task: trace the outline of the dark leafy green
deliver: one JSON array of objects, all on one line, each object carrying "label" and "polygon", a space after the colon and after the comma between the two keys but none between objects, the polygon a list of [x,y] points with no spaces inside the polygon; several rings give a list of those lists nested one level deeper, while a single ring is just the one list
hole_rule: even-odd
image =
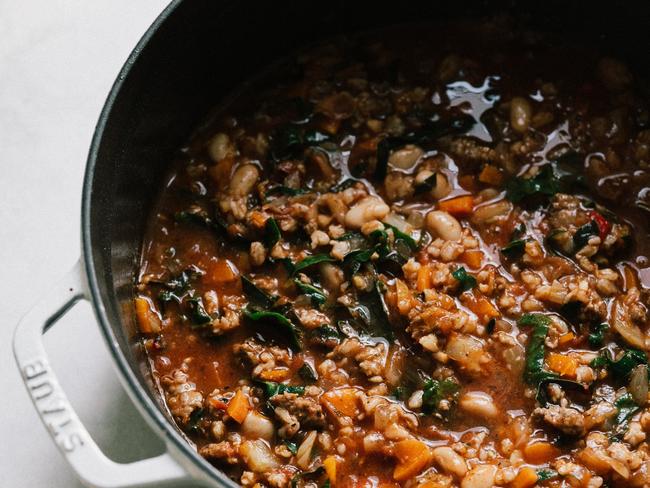
[{"label": "dark leafy green", "polygon": [[645,352],[631,348],[625,350],[618,360],[614,361],[608,351],[606,351],[601,355],[604,357],[606,365],[614,377],[620,380],[625,380],[636,366],[649,364]]},{"label": "dark leafy green", "polygon": [[609,328],[608,323],[600,323],[591,327],[591,331],[588,337],[588,341],[591,347],[599,347],[603,345],[605,335]]},{"label": "dark leafy green", "polygon": [[402,240],[412,252],[418,249],[418,243],[409,235],[401,231],[395,227],[389,224],[383,224],[392,230],[394,236],[394,240],[396,244]]},{"label": "dark leafy green", "polygon": [[400,148],[408,144],[417,144],[421,146],[427,146],[434,142],[441,137],[452,134],[459,134],[464,133],[471,129],[475,123],[474,119],[471,115],[461,114],[459,116],[449,119],[444,119],[430,120],[419,130],[403,136],[397,137],[388,137],[380,141],[377,147],[377,161],[375,169],[375,177],[380,180],[384,179],[387,173],[388,160],[392,151]]},{"label": "dark leafy green", "polygon": [[614,420],[616,422],[612,433],[614,437],[619,437],[623,435],[627,427],[627,424],[631,417],[635,415],[639,411],[641,407],[638,406],[629,392],[621,396],[614,402],[617,409],[617,413]]},{"label": "dark leafy green", "polygon": [[299,375],[305,382],[312,383],[318,379],[318,376],[315,370],[314,370],[309,363],[305,363],[299,368],[298,373]]},{"label": "dark leafy green", "polygon": [[304,386],[294,385],[286,385],[286,384],[269,381],[264,381],[259,383],[263,390],[266,397],[270,398],[276,395],[287,393],[294,393],[300,395],[304,394],[305,388]]},{"label": "dark leafy green", "polygon": [[314,335],[324,339],[338,339],[341,335],[339,331],[335,328],[327,325],[322,325],[324,326],[320,326],[313,330]]},{"label": "dark leafy green", "polygon": [[559,475],[556,471],[549,469],[539,469],[536,471],[537,477],[537,482],[542,482],[559,476]]},{"label": "dark leafy green", "polygon": [[588,223],[580,227],[576,232],[573,237],[574,248],[576,251],[583,248],[588,242],[591,237],[599,235],[599,228],[595,220],[593,220]]},{"label": "dark leafy green", "polygon": [[298,447],[296,443],[291,441],[285,440],[284,443],[290,453],[294,455],[297,454]]},{"label": "dark leafy green", "polygon": [[327,296],[326,292],[322,289],[314,285],[305,283],[297,278],[293,280],[302,295],[303,294],[309,297],[314,305],[317,306],[323,305],[327,300]]},{"label": "dark leafy green", "polygon": [[501,248],[501,252],[506,256],[514,259],[520,257],[524,253],[526,241],[522,239],[514,239],[508,243],[505,247]]},{"label": "dark leafy green", "polygon": [[560,190],[559,179],[555,174],[551,165],[545,165],[540,170],[538,174],[531,178],[514,177],[507,182],[505,186],[507,198],[514,203],[518,203],[533,197],[540,198],[547,198],[554,195]]},{"label": "dark leafy green", "polygon": [[431,379],[425,383],[422,400],[422,411],[428,415],[437,411],[441,401],[446,400],[451,403],[455,403],[458,397],[460,388],[459,384],[455,381],[449,378],[440,381]]},{"label": "dark leafy green", "polygon": [[524,379],[529,385],[538,386],[541,381],[550,378],[556,378],[554,374],[544,370],[545,342],[550,323],[550,318],[544,315],[538,314],[524,314],[517,323],[521,326],[530,326],[532,327],[526,351],[526,358],[524,372]]},{"label": "dark leafy green", "polygon": [[194,433],[198,433],[200,423],[203,418],[204,413],[205,413],[203,408],[198,408],[191,413],[186,427],[189,432]]},{"label": "dark leafy green", "polygon": [[358,304],[349,307],[350,314],[361,323],[366,332],[373,337],[383,337],[387,339],[392,340],[394,336],[387,308],[378,280],[370,291],[358,295]]},{"label": "dark leafy green", "polygon": [[460,284],[460,288],[462,292],[467,291],[477,286],[477,281],[472,275],[468,274],[464,267],[460,267],[453,271],[452,275]]},{"label": "dark leafy green", "polygon": [[306,131],[300,126],[292,124],[288,124],[274,132],[271,138],[271,148],[270,152],[271,158],[275,161],[300,157],[305,149],[310,146],[316,145],[329,139],[327,135],[314,130]]},{"label": "dark leafy green", "polygon": [[437,177],[436,173],[434,173],[428,177],[422,182],[415,185],[414,190],[416,195],[429,192],[436,187],[437,181]]},{"label": "dark leafy green", "polygon": [[278,299],[269,295],[254,284],[250,279],[243,275],[242,274],[241,279],[243,292],[247,297],[252,305],[265,309],[271,308]]},{"label": "dark leafy green", "polygon": [[368,249],[361,249],[349,252],[344,258],[342,264],[345,271],[348,276],[351,276],[357,273],[361,268],[363,264],[369,262],[372,256],[375,252],[375,248],[370,248]]},{"label": "dark leafy green", "polygon": [[268,218],[265,223],[265,230],[264,241],[266,245],[269,249],[273,247],[281,238],[280,230],[276,220],[273,218]]},{"label": "dark leafy green", "polygon": [[291,488],[297,488],[299,483],[301,479],[306,478],[312,480],[316,479],[323,476],[325,473],[325,468],[321,465],[311,471],[307,472],[302,471],[295,474],[291,480]]},{"label": "dark leafy green", "polygon": [[195,278],[202,275],[202,271],[193,266],[186,269],[177,275],[165,282],[161,283],[165,288],[159,295],[159,299],[164,302],[168,302],[174,300],[180,303],[184,295],[189,291],[191,282]]},{"label": "dark leafy green", "polygon": [[190,310],[190,317],[193,325],[199,327],[206,325],[212,321],[212,317],[206,311],[201,297],[192,297],[187,300]]},{"label": "dark leafy green", "polygon": [[589,387],[579,382],[559,377],[553,373],[548,372],[546,376],[542,376],[537,386],[536,393],[536,397],[535,397],[539,404],[543,405],[547,405],[549,401],[547,386],[552,383],[562,386],[565,391],[572,391],[584,393],[588,392]]},{"label": "dark leafy green", "polygon": [[282,336],[287,339],[292,349],[297,350],[301,350],[302,346],[299,332],[297,327],[289,319],[277,312],[253,310],[245,310],[244,313],[245,317],[252,322],[276,327],[282,332]]},{"label": "dark leafy green", "polygon": [[294,196],[301,195],[307,191],[303,189],[295,189],[287,186],[281,185],[276,185],[271,187],[266,190],[266,196],[282,195],[289,196]]},{"label": "dark leafy green", "polygon": [[325,262],[332,262],[336,260],[327,254],[316,254],[308,257],[299,262],[294,264],[292,269],[291,274],[294,275],[314,265],[319,264]]}]

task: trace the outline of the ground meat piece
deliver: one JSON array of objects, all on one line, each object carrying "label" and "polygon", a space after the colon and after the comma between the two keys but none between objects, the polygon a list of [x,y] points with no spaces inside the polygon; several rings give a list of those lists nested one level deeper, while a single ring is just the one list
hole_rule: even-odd
[{"label": "ground meat piece", "polygon": [[453,140],[450,146],[450,152],[454,155],[459,156],[470,161],[483,162],[489,162],[494,161],[497,157],[496,151],[488,146],[481,145],[475,140],[461,137]]},{"label": "ground meat piece", "polygon": [[579,436],[585,434],[585,421],[582,413],[575,409],[567,407],[562,407],[558,405],[550,405],[549,407],[543,408],[536,408],[533,412],[533,418],[541,420],[568,435]]},{"label": "ground meat piece", "polygon": [[425,336],[435,333],[455,331],[474,332],[477,326],[477,321],[476,317],[457,307],[453,298],[449,295],[432,290],[425,290],[424,295],[425,303],[419,303],[408,312],[409,324],[407,330],[416,341]]},{"label": "ground meat piece", "polygon": [[296,307],[294,310],[299,320],[302,325],[309,329],[314,329],[324,325],[329,325],[331,321],[328,315],[317,310],[312,308]]},{"label": "ground meat piece", "polygon": [[576,196],[559,193],[553,197],[548,217],[548,221],[551,231],[557,231],[561,229],[566,231],[566,235],[558,235],[556,240],[561,246],[564,251],[571,252],[573,249],[572,239],[578,229],[591,221],[587,211],[582,205],[580,199]]},{"label": "ground meat piece", "polygon": [[238,440],[231,440],[227,441],[223,441],[218,443],[211,443],[204,446],[199,449],[199,454],[210,461],[222,461],[231,464],[237,464],[239,460],[239,444]]},{"label": "ground meat piece", "polygon": [[544,284],[536,288],[534,292],[535,297],[539,300],[559,306],[577,302],[581,308],[581,318],[589,319],[604,320],[607,315],[607,306],[596,290],[596,278],[585,274],[575,274],[565,276],[548,284]]},{"label": "ground meat piece", "polygon": [[623,303],[626,305],[629,316],[634,322],[642,325],[647,323],[648,319],[648,307],[643,303],[643,299],[648,299],[642,296],[641,292],[638,288],[634,287],[628,290],[623,299]]},{"label": "ground meat piece", "polygon": [[171,374],[162,378],[161,382],[167,393],[167,403],[172,414],[179,423],[187,425],[193,412],[203,407],[203,396],[201,392],[197,391],[195,383],[191,382],[187,373],[188,366],[184,363],[182,367],[173,371]]},{"label": "ground meat piece", "polygon": [[327,355],[328,357],[337,360],[340,366],[347,362],[351,357],[371,382],[379,382],[383,381],[384,371],[387,351],[384,342],[378,342],[373,345],[365,344],[355,337],[351,339],[346,339]]},{"label": "ground meat piece", "polygon": [[[582,267],[588,270],[594,266],[581,262],[585,258],[590,259],[598,253],[604,253],[610,255],[624,247],[631,231],[627,224],[619,223],[611,223],[598,212],[584,206],[584,202],[576,196],[558,193],[553,197],[547,221],[549,225],[553,244],[557,246],[566,254],[575,254]],[[601,227],[596,226],[596,233],[587,239],[585,244],[577,246],[574,238],[582,227],[595,221],[607,222],[606,234],[602,235],[597,234]]]},{"label": "ground meat piece", "polygon": [[294,358],[290,350],[281,348],[276,346],[268,346],[261,344],[253,339],[249,339],[244,342],[235,345],[233,349],[234,353],[240,356],[246,364],[253,368],[251,375],[255,378],[263,378],[270,371],[278,369],[283,369],[285,370],[291,366]]},{"label": "ground meat piece", "polygon": [[291,438],[301,428],[308,429],[319,429],[325,426],[325,418],[320,404],[314,396],[304,396],[293,393],[283,393],[271,397],[270,402],[274,407],[274,411],[277,419],[283,424],[278,432],[281,437]]},{"label": "ground meat piece", "polygon": [[[221,335],[235,328],[239,327],[241,323],[241,319],[243,299],[238,296],[225,295],[219,311],[219,316],[211,321],[210,326],[214,335]],[[219,307],[219,304],[213,300],[206,300],[206,306],[212,308]],[[213,311],[209,311],[209,313],[213,313]]]},{"label": "ground meat piece", "polygon": [[585,420],[585,428],[589,430],[594,428],[603,426],[609,419],[617,413],[617,408],[612,403],[605,401],[601,401],[590,407],[584,414]]}]

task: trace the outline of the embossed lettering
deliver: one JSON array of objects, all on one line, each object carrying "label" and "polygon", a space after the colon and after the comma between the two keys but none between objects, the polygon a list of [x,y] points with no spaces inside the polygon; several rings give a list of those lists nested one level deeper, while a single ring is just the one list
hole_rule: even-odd
[{"label": "embossed lettering", "polygon": [[53,386],[51,385],[50,381],[46,379],[44,382],[39,383],[35,385],[30,384],[29,387],[35,400],[39,401],[42,400],[50,395],[54,392]]},{"label": "embossed lettering", "polygon": [[82,437],[77,433],[73,433],[68,436],[61,439],[60,445],[65,452],[71,452],[75,450],[75,448],[83,446],[84,444]]},{"label": "embossed lettering", "polygon": [[35,360],[31,363],[26,364],[23,368],[23,373],[26,379],[30,380],[47,373],[47,368],[45,364],[39,359]]}]

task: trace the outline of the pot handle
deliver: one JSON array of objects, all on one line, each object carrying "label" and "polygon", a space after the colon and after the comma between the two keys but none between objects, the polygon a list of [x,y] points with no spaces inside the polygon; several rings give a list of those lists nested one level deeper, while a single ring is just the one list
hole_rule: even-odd
[{"label": "pot handle", "polygon": [[91,437],[70,404],[49,364],[41,337],[79,301],[88,299],[82,262],[80,260],[58,285],[52,290],[30,311],[21,319],[14,333],[13,350],[23,381],[39,416],[59,449],[85,485],[97,488],[123,488],[139,486],[161,485],[166,482],[189,480],[187,472],[167,453],[148,459],[126,464],[117,463],[106,457]]}]

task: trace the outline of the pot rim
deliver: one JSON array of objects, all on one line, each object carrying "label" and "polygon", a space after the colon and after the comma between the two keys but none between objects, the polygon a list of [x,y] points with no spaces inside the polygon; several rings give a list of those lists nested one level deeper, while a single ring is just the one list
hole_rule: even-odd
[{"label": "pot rim", "polygon": [[205,460],[187,441],[164,415],[139,383],[123,352],[111,327],[99,292],[97,271],[92,257],[93,253],[91,241],[91,211],[94,175],[99,153],[107,123],[111,116],[114,104],[120,95],[125,81],[140,57],[140,54],[160,28],[184,1],[172,0],[146,30],[127,58],[109,92],[98,119],[91,142],[87,159],[82,192],[81,225],[82,255],[90,300],[102,334],[108,347],[122,383],[141,413],[167,445],[173,446],[172,454],[180,453],[200,469],[200,475],[218,486],[238,486],[223,473]]}]

